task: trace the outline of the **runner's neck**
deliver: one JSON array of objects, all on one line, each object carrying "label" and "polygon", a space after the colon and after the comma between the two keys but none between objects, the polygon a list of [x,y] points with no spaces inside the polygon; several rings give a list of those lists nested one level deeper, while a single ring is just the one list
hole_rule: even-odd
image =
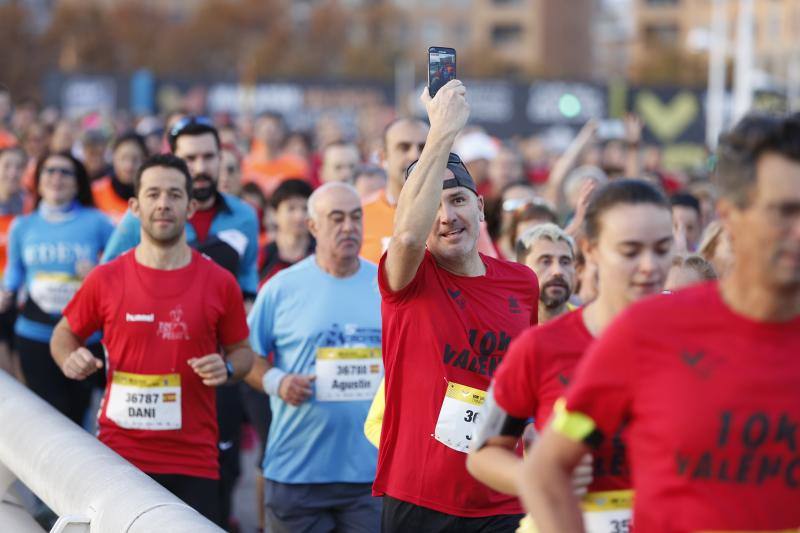
[{"label": "runner's neck", "polygon": [[334,258],[330,258],[317,254],[315,255],[316,262],[320,269],[329,274],[337,278],[346,278],[355,274],[360,269],[360,260],[358,256],[342,260],[338,260]]},{"label": "runner's neck", "polygon": [[279,251],[279,255],[281,259],[293,262],[303,258],[305,256],[310,244],[310,237],[308,233],[298,234],[294,234],[286,232],[278,232],[275,238],[275,242]]},{"label": "runner's neck", "polygon": [[438,265],[449,272],[460,276],[469,277],[476,277],[486,275],[486,266],[475,248],[464,260],[449,260],[434,256]]},{"label": "runner's neck", "polygon": [[593,337],[598,337],[615,318],[618,314],[624,310],[624,306],[620,306],[616,303],[603,298],[601,294],[596,299],[583,308],[583,318],[584,324]]},{"label": "runner's neck", "polygon": [[384,192],[385,197],[387,202],[390,206],[396,207],[398,199],[402,189],[403,183],[402,181],[397,182],[390,179]]},{"label": "runner's neck", "polygon": [[549,321],[559,316],[568,312],[566,302],[557,308],[555,309],[549,309],[540,301],[538,305],[538,323],[541,324]]},{"label": "runner's neck", "polygon": [[186,267],[191,261],[191,248],[186,244],[185,233],[180,237],[178,242],[163,246],[152,242],[149,239],[143,232],[142,241],[134,250],[136,262],[146,267],[159,270],[175,270]]},{"label": "runner's neck", "polygon": [[800,316],[800,293],[797,289],[776,291],[762,285],[756,284],[737,267],[738,261],[731,272],[719,282],[720,295],[727,306],[737,314],[761,322],[788,322]]}]

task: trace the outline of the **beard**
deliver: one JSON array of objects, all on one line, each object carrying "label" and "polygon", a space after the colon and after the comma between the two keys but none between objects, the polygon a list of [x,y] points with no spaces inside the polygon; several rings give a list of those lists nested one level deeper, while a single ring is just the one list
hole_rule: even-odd
[{"label": "beard", "polygon": [[204,172],[193,177],[193,183],[202,182],[206,182],[210,185],[201,188],[193,187],[192,193],[192,197],[199,202],[203,203],[213,197],[217,192],[217,182],[209,175]]},{"label": "beard", "polygon": [[[569,299],[572,292],[567,282],[562,278],[556,278],[547,282],[542,286],[540,294],[540,300],[547,309],[556,309],[566,303]],[[550,288],[558,288],[563,289],[556,295],[551,296],[548,290]]]}]

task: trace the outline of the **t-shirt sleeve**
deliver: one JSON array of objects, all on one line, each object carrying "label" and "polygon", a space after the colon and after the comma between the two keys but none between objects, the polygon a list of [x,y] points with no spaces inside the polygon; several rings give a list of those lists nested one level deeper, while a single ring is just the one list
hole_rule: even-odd
[{"label": "t-shirt sleeve", "polygon": [[133,248],[139,244],[140,238],[140,225],[138,219],[128,210],[118,225],[113,231],[105,246],[101,261],[101,263],[107,263],[111,261],[128,250]]},{"label": "t-shirt sleeve", "polygon": [[493,380],[493,391],[495,402],[510,415],[516,418],[526,419],[534,416],[538,403],[538,389],[537,384],[538,374],[535,356],[536,348],[535,337],[529,333],[519,337],[512,342]]},{"label": "t-shirt sleeve", "polygon": [[102,308],[103,278],[100,268],[94,268],[84,280],[81,286],[64,309],[63,315],[67,320],[70,328],[75,335],[84,341],[94,333],[102,329],[104,313]]},{"label": "t-shirt sleeve", "polygon": [[387,277],[386,266],[387,251],[383,253],[379,262],[378,269],[378,277],[379,287],[382,299],[387,302],[393,304],[401,304],[413,298],[419,291],[422,284],[426,269],[430,268],[433,260],[428,251],[426,251],[414,277],[410,283],[405,287],[398,291],[394,291],[390,288]]},{"label": "t-shirt sleeve", "polygon": [[22,237],[24,221],[21,217],[16,217],[12,222],[9,230],[6,267],[2,277],[3,287],[5,290],[16,291],[20,289],[25,280],[25,266],[23,261],[22,246]]},{"label": "t-shirt sleeve", "polygon": [[612,436],[629,414],[633,395],[637,344],[633,319],[629,311],[615,321],[590,348],[579,364],[565,398],[556,405],[553,427],[560,433],[575,441],[582,441],[595,448],[606,438]]},{"label": "t-shirt sleeve", "polygon": [[250,329],[250,343],[254,351],[262,357],[267,357],[270,353],[274,351],[274,323],[276,300],[275,295],[277,284],[281,277],[278,275],[269,280],[262,288],[259,292],[249,314],[247,321]]},{"label": "t-shirt sleeve", "polygon": [[247,210],[242,227],[248,240],[242,260],[239,267],[239,274],[238,279],[242,290],[250,300],[257,294],[259,280],[258,273],[258,224],[257,217],[254,210],[248,205],[242,206]]},{"label": "t-shirt sleeve", "polygon": [[243,298],[238,285],[232,275],[225,272],[225,288],[224,293],[225,303],[224,308],[225,310],[219,321],[219,336],[220,342],[224,345],[231,345],[247,339],[249,334],[244,308]]}]

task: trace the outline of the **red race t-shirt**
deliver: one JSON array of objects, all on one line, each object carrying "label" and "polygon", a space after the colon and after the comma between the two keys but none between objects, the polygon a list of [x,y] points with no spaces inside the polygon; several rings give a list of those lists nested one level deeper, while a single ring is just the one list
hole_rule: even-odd
[{"label": "red race t-shirt", "polygon": [[487,271],[484,276],[466,277],[453,274],[438,266],[427,250],[413,282],[399,292],[392,292],[385,278],[385,254],[379,265],[379,284],[382,296],[383,354],[385,370],[386,408],[383,421],[376,479],[373,488],[374,495],[387,494],[393,498],[455,516],[476,517],[522,513],[516,498],[495,492],[473,478],[466,470],[466,452],[485,393],[513,338],[537,320],[538,284],[535,274],[528,267],[480,255]]},{"label": "red race t-shirt", "polygon": [[634,528],[645,533],[685,533],[703,531],[772,531],[800,527],[800,434],[800,317],[786,323],[759,323],[735,313],[722,300],[716,282],[645,300],[632,306],[594,343],[579,365],[566,397],[567,412],[587,415],[597,426],[587,440],[612,433],[623,419],[630,419],[625,435],[634,485]]},{"label": "red race t-shirt", "polygon": [[[578,363],[594,339],[585,326],[582,309],[578,309],[542,325],[530,328],[513,341],[507,354],[492,383],[494,398],[497,404],[511,416],[522,419],[533,417],[536,429],[541,431],[549,420],[555,403],[566,391]],[[589,488],[591,492],[629,489],[631,485],[622,437],[618,431],[612,439],[606,439],[594,454],[594,480]]]},{"label": "red race t-shirt", "polygon": [[99,418],[98,439],[146,473],[175,474],[218,479],[218,432],[214,388],[206,386],[187,363],[188,359],[220,352],[220,345],[230,345],[246,340],[248,333],[241,292],[234,277],[205,256],[193,250],[190,264],[183,268],[169,271],[152,269],[137,263],[133,250],[108,263],[94,269],[64,311],[71,330],[83,339],[102,328],[106,359],[107,384]]},{"label": "red race t-shirt", "polygon": [[203,243],[207,240],[213,220],[218,211],[218,207],[216,204],[207,210],[197,210],[189,220],[196,233],[198,242]]}]

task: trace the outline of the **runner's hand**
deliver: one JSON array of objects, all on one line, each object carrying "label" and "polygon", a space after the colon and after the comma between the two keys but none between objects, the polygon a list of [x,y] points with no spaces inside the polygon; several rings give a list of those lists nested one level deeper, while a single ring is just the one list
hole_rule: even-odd
[{"label": "runner's hand", "polygon": [[103,367],[103,362],[97,358],[85,347],[80,347],[69,355],[62,365],[62,371],[67,378],[77,380],[83,380]]},{"label": "runner's hand", "polygon": [[288,374],[281,380],[278,392],[281,399],[293,406],[298,406],[305,402],[312,394],[312,383],[317,377],[313,375]]},{"label": "runner's hand", "polygon": [[460,80],[451,80],[438,91],[435,97],[431,98],[427,87],[424,88],[420,98],[426,109],[432,129],[445,134],[457,134],[465,125],[469,116],[470,109],[466,99],[466,88]]},{"label": "runner's hand", "polygon": [[575,468],[573,472],[573,491],[576,496],[581,497],[588,493],[588,486],[593,482],[593,459],[591,454],[586,454]]},{"label": "runner's hand", "polygon": [[220,354],[214,353],[198,358],[192,358],[187,361],[197,375],[202,378],[204,385],[214,387],[223,384],[227,381],[227,371],[224,360]]}]

